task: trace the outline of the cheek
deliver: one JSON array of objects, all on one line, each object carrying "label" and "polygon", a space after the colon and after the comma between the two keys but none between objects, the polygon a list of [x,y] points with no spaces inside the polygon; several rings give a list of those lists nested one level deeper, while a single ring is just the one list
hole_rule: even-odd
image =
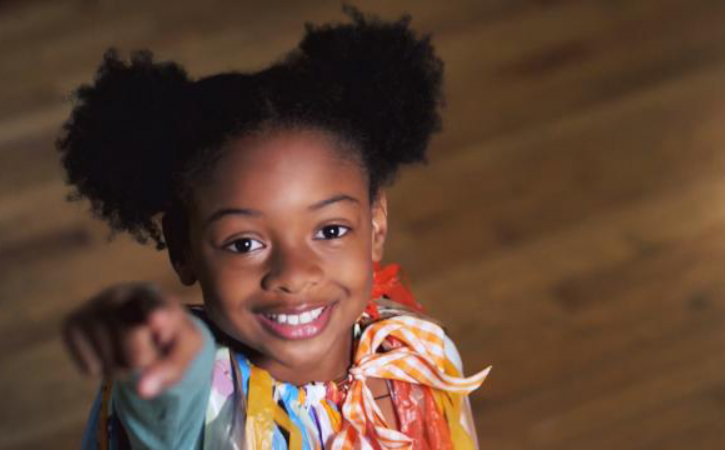
[{"label": "cheek", "polygon": [[258,272],[253,268],[241,266],[233,260],[226,260],[222,258],[208,258],[203,261],[203,267],[199,280],[206,304],[217,309],[220,313],[237,309],[253,297],[259,286]]},{"label": "cheek", "polygon": [[354,264],[356,266],[350,270],[350,276],[354,277],[358,286],[363,289],[366,296],[369,296],[373,283],[373,270],[372,247],[372,230],[367,228],[364,231],[365,235],[358,249]]},{"label": "cheek", "polygon": [[344,259],[344,261],[339,261],[329,264],[330,270],[334,271],[331,278],[340,280],[342,284],[351,290],[350,294],[362,302],[366,302],[370,295],[372,289],[373,277],[373,262],[370,253],[370,241],[362,243],[356,248],[354,254]]}]

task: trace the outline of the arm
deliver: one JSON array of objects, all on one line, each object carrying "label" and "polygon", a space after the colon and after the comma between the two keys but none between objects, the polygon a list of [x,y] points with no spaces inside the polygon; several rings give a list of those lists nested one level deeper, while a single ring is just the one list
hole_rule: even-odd
[{"label": "arm", "polygon": [[177,384],[171,386],[155,397],[148,399],[142,398],[137,392],[138,377],[114,383],[112,395],[114,408],[128,436],[133,448],[175,449],[180,448],[188,449],[200,448],[202,432],[208,399],[211,387],[214,358],[214,340],[206,325],[199,319],[192,316],[195,325],[203,336],[203,345],[201,350],[195,357]]},{"label": "arm", "polygon": [[[471,438],[476,448],[479,448],[476,430],[470,405],[470,401],[468,396],[464,396],[461,414],[461,422],[464,428]],[[446,357],[450,360],[462,376],[464,374],[462,360],[460,355],[453,341],[445,334],[445,345],[444,349]]]},{"label": "arm", "polygon": [[475,426],[470,405],[470,401],[468,396],[464,397],[464,402],[462,410],[462,415],[463,425],[466,430],[471,438],[473,442],[476,449],[478,449],[479,445]]},{"label": "arm", "polygon": [[188,313],[177,297],[167,294],[150,283],[125,283],[106,288],[69,314],[63,325],[63,337],[70,354],[82,372],[88,375],[101,375],[113,381],[110,394],[111,405],[134,447],[153,448],[177,448],[184,442],[191,448],[199,441],[211,386],[215,345],[210,331],[202,321]]}]

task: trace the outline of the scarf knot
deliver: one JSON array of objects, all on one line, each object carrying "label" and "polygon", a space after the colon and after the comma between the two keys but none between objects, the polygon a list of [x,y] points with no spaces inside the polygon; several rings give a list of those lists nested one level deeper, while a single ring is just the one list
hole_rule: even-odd
[{"label": "scarf knot", "polygon": [[[362,333],[353,362],[353,366],[349,371],[353,379],[342,406],[343,423],[340,432],[333,438],[331,448],[338,450],[361,448],[372,448],[370,442],[376,442],[378,447],[384,449],[412,448],[412,441],[408,436],[394,429],[394,425],[388,424],[365,381],[369,377],[403,381],[453,393],[468,394],[480,386],[490,371],[490,367],[468,378],[451,373],[445,354],[445,335],[443,329],[435,324],[413,316],[402,315],[372,323]],[[395,345],[383,345],[394,341]]]},{"label": "scarf knot", "polygon": [[364,369],[361,367],[351,367],[348,372],[349,374],[352,378],[353,382],[355,381],[359,381],[363,382],[366,378]]}]

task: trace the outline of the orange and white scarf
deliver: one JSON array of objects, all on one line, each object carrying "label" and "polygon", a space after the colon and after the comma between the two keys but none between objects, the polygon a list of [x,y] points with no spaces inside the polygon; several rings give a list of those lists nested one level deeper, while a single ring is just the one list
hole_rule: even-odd
[{"label": "orange and white scarf", "polygon": [[[455,403],[481,385],[490,371],[490,367],[470,377],[461,377],[445,356],[445,334],[441,327],[433,323],[413,316],[402,315],[374,322],[365,328],[360,338],[354,361],[349,373],[352,378],[352,383],[342,405],[342,428],[333,438],[331,448],[335,450],[374,449],[412,449],[413,443],[410,438],[387,423],[365,381],[369,377],[397,380],[427,386],[450,394],[453,399],[446,408],[447,414],[461,407]],[[401,345],[383,352],[378,352],[388,338],[395,338]],[[460,420],[449,416],[449,422]]]}]

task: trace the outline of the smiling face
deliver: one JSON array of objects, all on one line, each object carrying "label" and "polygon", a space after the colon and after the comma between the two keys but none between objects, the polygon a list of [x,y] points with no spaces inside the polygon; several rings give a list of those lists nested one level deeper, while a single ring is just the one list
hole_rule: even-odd
[{"label": "smiling face", "polygon": [[184,257],[176,257],[175,268],[200,281],[209,317],[223,330],[250,350],[252,362],[270,371],[276,379],[300,384],[315,380],[329,380],[344,374],[350,362],[352,327],[371,295],[373,262],[380,260],[387,227],[384,196],[370,202],[366,174],[359,164],[344,158],[328,135],[312,130],[298,130],[243,138],[230,145],[207,179],[195,189],[187,216],[188,236]]}]

